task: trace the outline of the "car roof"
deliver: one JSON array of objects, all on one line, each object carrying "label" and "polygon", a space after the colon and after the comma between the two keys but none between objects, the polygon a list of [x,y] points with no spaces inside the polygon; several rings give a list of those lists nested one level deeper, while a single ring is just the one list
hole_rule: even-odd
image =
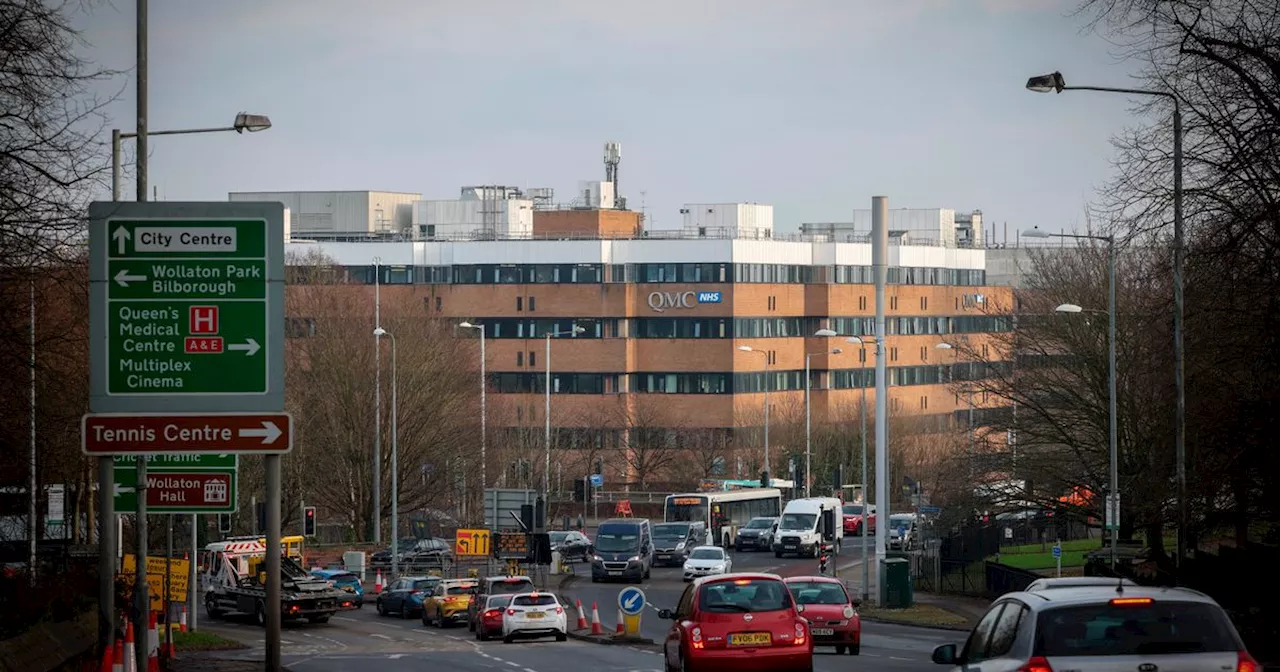
[{"label": "car roof", "polygon": [[490,583],[505,582],[512,582],[527,581],[531,583],[533,582],[531,577],[520,575],[503,575],[499,576],[490,576],[485,578],[485,581]]},{"label": "car roof", "polygon": [[1215,600],[1203,593],[1186,588],[1130,586],[1126,585],[1122,591],[1110,586],[1081,586],[1056,588],[1050,591],[1020,592],[1003,595],[998,599],[1016,598],[1038,611],[1062,607],[1104,603],[1116,598],[1146,597],[1158,602],[1163,601],[1194,602],[1218,606]]},{"label": "car roof", "polygon": [[798,576],[788,577],[784,579],[784,583],[830,583],[843,585],[840,580],[832,577],[820,576]]},{"label": "car roof", "polygon": [[701,545],[697,546],[692,549],[694,551],[706,549],[711,549],[719,551],[725,551],[721,547],[714,545],[707,544],[709,545]]},{"label": "car roof", "polygon": [[428,580],[435,581],[439,581],[443,580],[440,577],[424,575],[420,575],[418,576],[403,576],[399,578],[412,581]]},{"label": "car roof", "polygon": [[527,592],[516,593],[511,595],[512,600],[513,599],[521,597],[546,596],[550,596],[559,600],[559,598],[552,591],[525,591]]},{"label": "car roof", "polygon": [[748,580],[770,580],[783,581],[782,577],[776,574],[757,572],[737,572],[733,573],[715,575],[696,578],[693,582],[693,586],[700,586],[709,583],[717,583],[726,581],[747,579]]},{"label": "car roof", "polygon": [[1039,589],[1057,589],[1073,587],[1083,587],[1094,586],[1115,588],[1119,584],[1126,586],[1136,586],[1136,583],[1128,579],[1121,579],[1093,576],[1095,577],[1066,577],[1044,578],[1034,580],[1028,587],[1028,591],[1032,585],[1039,585]]},{"label": "car roof", "polygon": [[[470,585],[478,585],[478,579],[444,579],[440,580],[447,586]],[[439,577],[430,577],[434,579]]]}]

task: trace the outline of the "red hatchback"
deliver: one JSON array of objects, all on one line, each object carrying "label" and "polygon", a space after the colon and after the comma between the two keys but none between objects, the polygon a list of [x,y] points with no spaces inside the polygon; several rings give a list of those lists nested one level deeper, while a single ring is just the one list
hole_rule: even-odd
[{"label": "red hatchback", "polygon": [[808,621],[815,646],[834,646],[837,655],[849,654],[857,656],[860,652],[860,617],[855,609],[861,602],[851,599],[844,587],[837,579],[818,576],[802,576],[784,579],[786,584],[796,604],[796,609],[804,619]]},{"label": "red hatchback", "polygon": [[476,639],[487,642],[491,637],[501,637],[503,628],[503,612],[510,604],[515,595],[509,594],[488,595],[485,603],[479,611],[478,616],[478,622],[475,627]]},{"label": "red hatchback", "polygon": [[807,623],[797,611],[791,593],[778,575],[738,573],[699,578],[686,588],[675,610],[661,610],[660,617],[674,621],[664,642],[665,666],[668,672],[699,672],[729,670],[740,672],[763,670],[791,672],[813,672],[813,644]]}]

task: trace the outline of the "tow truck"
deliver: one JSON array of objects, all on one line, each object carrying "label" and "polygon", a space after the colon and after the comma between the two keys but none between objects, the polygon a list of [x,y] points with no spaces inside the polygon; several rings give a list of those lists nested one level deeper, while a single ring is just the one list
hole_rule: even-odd
[{"label": "tow truck", "polygon": [[[260,625],[266,624],[266,583],[268,579],[265,569],[267,546],[259,540],[240,540],[232,543],[220,542],[206,547],[208,561],[200,577],[206,611],[210,618],[219,618],[231,612],[253,615]],[[312,577],[293,559],[282,552],[281,563],[281,613],[284,620],[304,618],[313,623],[325,623],[338,611],[358,608],[353,596],[332,586],[326,581]]]}]

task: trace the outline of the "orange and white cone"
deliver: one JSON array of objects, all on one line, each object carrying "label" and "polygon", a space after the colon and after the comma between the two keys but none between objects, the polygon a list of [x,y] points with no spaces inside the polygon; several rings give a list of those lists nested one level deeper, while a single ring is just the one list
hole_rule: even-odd
[{"label": "orange and white cone", "polygon": [[602,625],[598,610],[597,603],[593,601],[592,609],[591,630],[591,634],[596,635],[602,635],[603,633]]},{"label": "orange and white cone", "polygon": [[125,667],[124,650],[124,642],[117,638],[114,643],[111,672],[124,672]]},{"label": "orange and white cone", "polygon": [[580,630],[584,630],[588,628],[588,625],[581,600],[580,599],[576,601],[577,617],[577,625],[576,629]]},{"label": "orange and white cone", "polygon": [[125,636],[123,647],[123,655],[122,668],[123,672],[136,672],[136,647],[135,632],[132,620],[128,620],[126,627]]},{"label": "orange and white cone", "polygon": [[149,618],[149,631],[147,636],[148,656],[148,668],[147,672],[160,672],[159,653],[159,635],[157,629],[157,612],[151,611]]},{"label": "orange and white cone", "polygon": [[625,630],[622,611],[618,609],[617,616],[616,635],[625,635]]},{"label": "orange and white cone", "polygon": [[183,605],[180,613],[179,628],[180,632],[186,633],[188,630],[187,607]]},{"label": "orange and white cone", "polygon": [[382,591],[383,585],[381,570],[377,570],[376,575],[374,587],[374,593],[379,595]]}]

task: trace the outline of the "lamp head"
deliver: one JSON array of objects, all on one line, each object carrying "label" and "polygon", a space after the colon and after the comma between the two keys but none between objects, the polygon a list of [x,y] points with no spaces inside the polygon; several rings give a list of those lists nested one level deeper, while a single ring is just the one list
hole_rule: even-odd
[{"label": "lamp head", "polygon": [[751,346],[743,345],[736,348],[740,351],[747,352],[753,352],[754,350]]},{"label": "lamp head", "polygon": [[584,333],[585,332],[585,328],[581,326],[575,325],[573,328],[573,333],[578,334]]},{"label": "lamp head", "polygon": [[1041,230],[1037,227],[1023,231],[1021,235],[1028,238],[1048,238],[1053,237],[1051,233]]},{"label": "lamp head", "polygon": [[1065,89],[1065,82],[1061,72],[1055,72],[1048,74],[1029,78],[1026,84],[1026,88],[1031,91],[1039,93],[1055,92],[1060,93]]},{"label": "lamp head", "polygon": [[941,342],[943,343],[938,343],[935,347],[936,349],[945,350],[950,350],[955,348],[951,343]]},{"label": "lamp head", "polygon": [[851,336],[845,339],[847,343],[862,345],[869,344],[875,341],[869,337],[865,338],[856,336]]},{"label": "lamp head", "polygon": [[1055,312],[1061,313],[1074,314],[1083,312],[1083,308],[1081,306],[1074,304],[1066,303],[1060,305],[1055,308]]},{"label": "lamp head", "polygon": [[237,114],[233,126],[234,130],[238,133],[249,132],[258,132],[271,128],[272,124],[269,118],[265,115],[250,114],[242,112]]},{"label": "lamp head", "polygon": [[462,328],[477,328],[477,325],[472,324],[468,321],[462,321],[458,326]]},{"label": "lamp head", "polygon": [[837,348],[832,349],[831,354],[842,354],[843,350],[842,349],[837,347]]},{"label": "lamp head", "polygon": [[383,327],[378,327],[373,330],[373,335],[380,337],[389,334]]},{"label": "lamp head", "polygon": [[833,330],[824,328],[816,331],[813,335],[816,337],[833,337],[837,336],[837,332]]}]

